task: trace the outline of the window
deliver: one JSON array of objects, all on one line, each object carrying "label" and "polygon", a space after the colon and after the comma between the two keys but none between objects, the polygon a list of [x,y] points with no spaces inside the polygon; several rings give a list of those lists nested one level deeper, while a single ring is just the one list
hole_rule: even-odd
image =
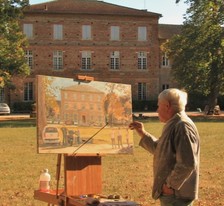
[{"label": "window", "polygon": [[31,50],[26,50],[25,53],[25,57],[27,61],[27,64],[30,68],[31,70],[33,67],[33,54]]},{"label": "window", "polygon": [[30,39],[31,38],[33,38],[33,24],[23,24],[23,32],[26,36],[26,37]]},{"label": "window", "polygon": [[138,41],[146,41],[147,39],[147,32],[146,27],[138,27]]},{"label": "window", "polygon": [[138,69],[140,70],[144,69],[143,70],[147,69],[147,53],[145,52],[138,52]]},{"label": "window", "polygon": [[24,84],[24,101],[33,101],[34,99],[34,93],[33,82],[28,82]]},{"label": "window", "polygon": [[81,107],[83,108],[81,109],[86,109],[86,105],[83,103]]},{"label": "window", "polygon": [[62,70],[63,68],[63,52],[61,51],[54,51],[53,54],[53,70]]},{"label": "window", "polygon": [[162,86],[162,90],[169,89],[169,84],[163,84]]},{"label": "window", "polygon": [[120,62],[119,58],[120,60],[119,55],[120,57],[119,51],[115,51],[111,53],[111,55],[110,59],[111,63],[110,68],[113,70],[118,70],[119,68],[119,60]]},{"label": "window", "polygon": [[120,27],[118,26],[111,26],[111,32],[110,37],[112,41],[116,41],[120,40]]},{"label": "window", "polygon": [[84,101],[85,101],[85,96],[86,98],[85,94],[82,94],[81,96],[81,100]]},{"label": "window", "polygon": [[93,101],[93,95],[90,94],[89,96],[89,100],[92,101]]},{"label": "window", "polygon": [[74,123],[78,123],[78,115],[76,114],[74,114]]},{"label": "window", "polygon": [[54,24],[56,25],[53,25],[53,36],[54,40],[62,40],[63,38],[63,26],[58,24]]},{"label": "window", "polygon": [[82,28],[82,39],[85,40],[90,40],[91,38],[91,26],[89,25],[83,25]]},{"label": "window", "polygon": [[146,100],[146,83],[138,83],[138,100]]},{"label": "window", "polygon": [[64,106],[64,109],[69,109],[69,105],[66,103],[62,106]]},{"label": "window", "polygon": [[66,121],[69,117],[68,113],[64,113],[64,118]]},{"label": "window", "polygon": [[100,102],[101,100],[101,96],[99,94],[97,97],[97,101]]},{"label": "window", "polygon": [[169,67],[169,59],[166,53],[165,52],[162,56],[162,66],[165,67]]},{"label": "window", "polygon": [[74,122],[76,122],[77,124],[78,120],[78,115],[76,114],[74,114]]},{"label": "window", "polygon": [[92,69],[91,68],[91,52],[89,51],[83,51],[82,54],[82,65],[81,69],[86,70]]},{"label": "window", "polygon": [[0,102],[4,102],[4,88],[1,88],[0,86]]}]

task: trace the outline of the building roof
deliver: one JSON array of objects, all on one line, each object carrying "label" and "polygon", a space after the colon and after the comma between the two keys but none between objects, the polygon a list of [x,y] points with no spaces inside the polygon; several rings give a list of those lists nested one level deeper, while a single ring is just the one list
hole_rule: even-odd
[{"label": "building roof", "polygon": [[31,5],[25,8],[24,12],[27,13],[45,13],[49,14],[53,13],[74,14],[86,14],[117,15],[122,15],[124,16],[129,15],[155,17],[160,18],[162,15],[158,13],[149,12],[146,10],[140,10],[117,5],[97,0],[54,0],[56,1],[51,1],[39,4],[37,4]]},{"label": "building roof", "polygon": [[169,39],[173,36],[181,33],[181,30],[183,25],[179,25],[165,24],[159,24],[159,33],[158,31],[159,35],[159,39]]},{"label": "building roof", "polygon": [[76,92],[87,93],[100,93],[104,94],[103,92],[97,89],[92,86],[84,84],[81,83],[81,84],[69,86],[62,89],[63,90]]}]

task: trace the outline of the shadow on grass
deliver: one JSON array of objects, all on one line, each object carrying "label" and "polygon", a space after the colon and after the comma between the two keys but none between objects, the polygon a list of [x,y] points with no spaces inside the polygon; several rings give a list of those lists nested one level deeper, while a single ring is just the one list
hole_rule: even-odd
[{"label": "shadow on grass", "polygon": [[36,125],[36,119],[34,118],[30,118],[28,119],[12,120],[5,120],[0,122],[0,128],[9,128],[24,127],[35,127]]}]

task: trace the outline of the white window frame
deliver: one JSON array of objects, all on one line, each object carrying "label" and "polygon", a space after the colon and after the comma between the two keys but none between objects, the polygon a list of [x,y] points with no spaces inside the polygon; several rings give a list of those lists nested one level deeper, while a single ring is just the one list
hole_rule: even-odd
[{"label": "white window frame", "polygon": [[78,114],[73,114],[73,118],[75,123],[79,122],[78,121]]},{"label": "white window frame", "polygon": [[23,32],[26,36],[28,39],[34,38],[33,37],[33,24],[28,23],[24,23],[23,26]]},{"label": "white window frame", "polygon": [[141,27],[138,27],[138,41],[147,41],[147,27],[143,26],[139,26]]},{"label": "white window frame", "polygon": [[91,40],[91,25],[82,25],[82,39],[85,40]]},{"label": "white window frame", "polygon": [[167,53],[163,53],[162,56],[162,63],[161,61],[162,67],[170,67],[170,63]]},{"label": "white window frame", "polygon": [[56,40],[62,40],[63,38],[63,25],[59,24],[54,24],[53,27],[53,39]]},{"label": "white window frame", "polygon": [[25,83],[24,84],[24,101],[29,102],[29,101],[33,101],[34,99],[34,86],[33,82],[27,82]]},{"label": "white window frame", "polygon": [[29,69],[33,69],[33,54],[32,50],[25,50],[25,56],[27,63],[27,65],[31,68]]},{"label": "white window frame", "polygon": [[141,70],[146,70],[147,68],[147,52],[138,52],[138,69]]},{"label": "white window frame", "polygon": [[53,70],[63,70],[63,51],[54,51],[53,54]]},{"label": "white window frame", "polygon": [[120,68],[120,52],[118,51],[113,51],[110,56],[110,69],[113,70],[119,70]]},{"label": "white window frame", "polygon": [[91,70],[92,62],[91,64],[92,60],[91,55],[91,51],[82,51],[81,65],[81,69],[84,70]]},{"label": "white window frame", "polygon": [[110,36],[110,40],[113,41],[119,41],[120,39],[120,27],[118,26],[111,26]]},{"label": "white window frame", "polygon": [[162,90],[169,89],[169,84],[162,84]]},{"label": "white window frame", "polygon": [[138,100],[143,101],[141,100],[146,100],[147,98],[147,84],[145,82],[141,83],[143,82],[139,83],[138,84]]}]

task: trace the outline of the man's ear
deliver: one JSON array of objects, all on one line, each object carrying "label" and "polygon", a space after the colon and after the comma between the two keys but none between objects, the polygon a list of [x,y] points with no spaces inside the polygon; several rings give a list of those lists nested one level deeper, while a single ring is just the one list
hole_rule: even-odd
[{"label": "man's ear", "polygon": [[167,108],[167,109],[169,112],[173,112],[173,110],[172,106],[170,102],[167,102],[167,106],[166,104]]},{"label": "man's ear", "polygon": [[166,101],[166,106],[167,108],[171,108],[171,106],[170,102]]}]

